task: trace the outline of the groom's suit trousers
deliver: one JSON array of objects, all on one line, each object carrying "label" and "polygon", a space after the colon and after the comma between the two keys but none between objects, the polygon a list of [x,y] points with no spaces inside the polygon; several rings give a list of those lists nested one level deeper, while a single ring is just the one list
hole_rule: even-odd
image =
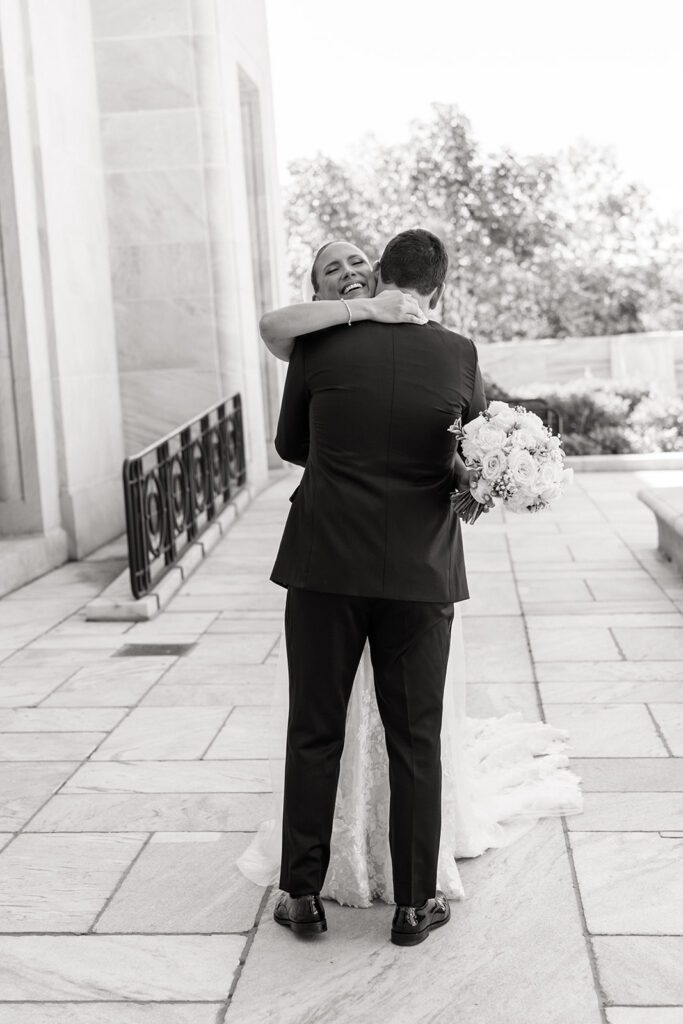
[{"label": "groom's suit trousers", "polygon": [[391,797],[389,831],[395,903],[416,906],[435,895],[441,826],[441,729],[444,690],[454,604],[358,597],[289,587],[285,611],[285,632],[289,670],[289,711],[285,771],[280,888],[295,896],[322,891],[330,857],[330,845],[349,698],[365,643],[369,639],[378,707],[385,731]]}]

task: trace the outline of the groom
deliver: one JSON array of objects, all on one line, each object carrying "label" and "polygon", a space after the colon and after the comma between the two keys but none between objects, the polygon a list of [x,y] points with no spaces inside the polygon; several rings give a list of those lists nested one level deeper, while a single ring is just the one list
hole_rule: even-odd
[{"label": "groom", "polygon": [[[385,732],[391,794],[389,835],[396,907],[390,938],[398,945],[414,945],[451,918],[448,900],[436,890],[441,821],[440,738],[444,689],[454,602],[468,598],[460,525],[449,504],[455,437],[447,429],[458,416],[466,423],[487,407],[474,342],[431,321],[423,325],[352,322],[353,303],[349,303],[349,326],[330,328],[297,341],[289,364],[275,444],[282,459],[306,467],[287,520],[271,579],[288,589],[285,612],[290,698],[285,769],[280,895],[274,911],[275,920],[300,934],[328,930],[320,895],[327,869],[348,702],[365,641],[369,639],[378,706]],[[380,261],[377,292],[397,288],[413,295],[426,315],[437,306],[443,291],[449,258],[440,240],[426,230],[403,231],[389,242]],[[357,272],[350,266],[339,290],[352,283]]]}]

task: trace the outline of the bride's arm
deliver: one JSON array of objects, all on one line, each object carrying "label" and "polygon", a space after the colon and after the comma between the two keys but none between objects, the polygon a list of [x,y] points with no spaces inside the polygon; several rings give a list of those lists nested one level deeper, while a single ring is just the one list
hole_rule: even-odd
[{"label": "bride's arm", "polygon": [[[266,312],[261,318],[259,326],[261,337],[272,354],[283,361],[289,361],[296,337],[348,322],[348,312],[343,302],[340,299],[304,302]],[[362,315],[361,306],[368,300],[360,299],[354,300],[353,319],[367,319],[369,314]]]},{"label": "bride's arm", "polygon": [[414,297],[406,293],[392,289],[372,298],[361,298],[350,300],[347,305],[341,299],[304,302],[281,308],[265,313],[261,318],[259,326],[261,337],[272,354],[284,361],[289,361],[296,337],[338,325],[347,324],[350,310],[352,322],[368,319],[388,323],[398,323],[403,322],[425,324],[427,320]]}]

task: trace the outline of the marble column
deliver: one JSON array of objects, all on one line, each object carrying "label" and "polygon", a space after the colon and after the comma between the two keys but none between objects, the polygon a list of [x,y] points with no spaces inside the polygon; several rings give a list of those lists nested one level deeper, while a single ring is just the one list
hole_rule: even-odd
[{"label": "marble column", "polygon": [[19,499],[23,494],[23,485],[19,439],[18,411],[15,396],[14,359],[12,351],[8,312],[5,263],[3,241],[0,233],[0,502],[4,504]]},{"label": "marble column", "polygon": [[42,252],[43,276],[47,283],[49,336],[53,383],[62,523],[70,537],[70,556],[79,559],[124,530],[124,518],[121,476],[123,438],[109,258],[108,229],[89,0],[26,0],[31,39],[34,82],[34,148],[40,181],[39,226],[44,237]]},{"label": "marble column", "polygon": [[[86,0],[65,0],[57,6],[49,0],[4,0],[0,8],[3,96],[0,130],[3,136],[0,196],[8,330],[16,440],[13,460],[5,455],[5,486],[13,492],[0,510],[1,533],[43,535],[54,550],[52,560],[63,560],[67,550],[54,551],[66,534],[70,557],[80,558],[123,531],[123,505],[120,479],[122,439],[108,254],[107,231],[89,6]],[[10,378],[7,362],[3,379]]]},{"label": "marble column", "polygon": [[[225,396],[239,391],[243,397],[249,479],[258,486],[267,477],[267,433],[261,378],[261,345],[258,336],[241,137],[238,75],[233,38],[239,28],[236,7],[232,0],[216,5],[210,0],[141,0],[133,4],[110,0],[91,0],[108,202],[113,287],[126,451],[133,452]],[[260,16],[262,2],[252,4],[244,16],[251,22]],[[274,283],[273,298],[279,300],[281,277]]]},{"label": "marble column", "polygon": [[60,529],[57,462],[54,432],[54,416],[43,281],[41,269],[31,125],[27,81],[27,46],[26,29],[19,0],[11,0],[0,7],[0,253],[2,259],[0,337],[0,400],[2,427],[0,483],[0,537],[47,533]]}]

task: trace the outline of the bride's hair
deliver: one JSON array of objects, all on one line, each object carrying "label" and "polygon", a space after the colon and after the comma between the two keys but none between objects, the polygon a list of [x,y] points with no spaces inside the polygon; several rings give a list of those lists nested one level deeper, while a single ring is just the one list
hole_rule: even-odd
[{"label": "bride's hair", "polygon": [[311,264],[310,277],[311,284],[313,288],[313,292],[317,294],[318,288],[318,282],[316,268],[318,259],[323,252],[331,245],[334,244],[334,239],[323,244],[317,251]]}]

